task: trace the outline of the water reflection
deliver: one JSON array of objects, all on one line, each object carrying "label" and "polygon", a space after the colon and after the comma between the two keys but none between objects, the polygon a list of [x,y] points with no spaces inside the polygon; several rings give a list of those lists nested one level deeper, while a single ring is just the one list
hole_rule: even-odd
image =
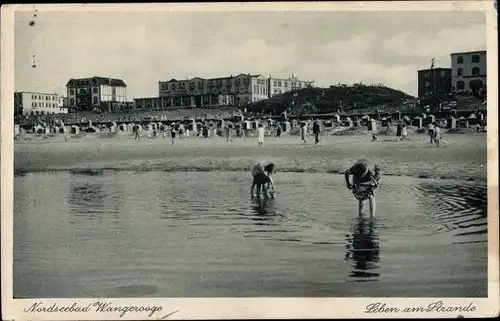
[{"label": "water reflection", "polygon": [[252,209],[257,216],[263,219],[268,219],[271,217],[276,215],[275,206],[275,202],[274,198],[268,197],[257,197],[252,199]]},{"label": "water reflection", "polygon": [[346,245],[347,251],[345,257],[346,260],[351,260],[354,262],[350,276],[351,278],[360,278],[355,281],[370,281],[377,280],[380,274],[374,270],[379,270],[379,256],[380,250],[378,238],[378,233],[376,233],[375,219],[367,218],[357,218],[351,229],[352,234],[347,236],[348,245]]}]

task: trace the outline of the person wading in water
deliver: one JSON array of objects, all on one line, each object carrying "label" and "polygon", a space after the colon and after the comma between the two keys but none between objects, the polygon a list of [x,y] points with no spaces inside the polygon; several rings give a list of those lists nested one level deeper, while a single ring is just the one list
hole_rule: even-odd
[{"label": "person wading in water", "polygon": [[[364,206],[364,202],[368,199],[370,208],[370,216],[375,217],[376,204],[374,192],[379,185],[380,173],[379,167],[375,164],[365,159],[360,159],[351,167],[345,171],[345,181],[348,189],[350,189],[355,197],[359,202],[359,216],[363,216]],[[353,183],[350,182],[350,175],[353,175]]]}]

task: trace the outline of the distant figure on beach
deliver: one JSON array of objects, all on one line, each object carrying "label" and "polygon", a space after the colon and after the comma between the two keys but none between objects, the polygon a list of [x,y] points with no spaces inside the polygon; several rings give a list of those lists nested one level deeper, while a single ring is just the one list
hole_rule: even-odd
[{"label": "distant figure on beach", "polygon": [[257,131],[258,133],[258,145],[262,147],[264,144],[264,133],[265,135],[264,129],[262,124],[259,124]]},{"label": "distant figure on beach", "polygon": [[231,134],[232,130],[230,126],[228,124],[228,127],[227,125],[225,129],[226,133],[226,142],[230,142],[231,141],[232,143]]},{"label": "distant figure on beach", "polygon": [[378,136],[375,134],[373,134],[372,137],[372,142],[377,141],[378,140]]},{"label": "distant figure on beach", "polygon": [[266,196],[271,188],[272,195],[275,191],[274,184],[272,179],[272,175],[275,171],[275,166],[272,162],[266,165],[259,163],[254,166],[252,173],[253,179],[251,187],[251,196],[254,197],[254,190],[257,185],[257,195],[258,197],[263,190]]},{"label": "distant figure on beach", "polygon": [[428,125],[428,134],[430,138],[429,144],[432,144],[434,140],[434,123],[430,122]]},{"label": "distant figure on beach", "polygon": [[176,136],[176,132],[174,127],[172,125],[171,130],[171,138],[172,146],[174,145]]},{"label": "distant figure on beach", "polygon": [[282,129],[281,130],[281,125],[278,124],[276,132],[276,137],[279,138],[280,138]]},{"label": "distant figure on beach", "polygon": [[396,135],[398,142],[401,138],[402,134],[402,127],[401,122],[398,122],[397,124],[396,131]]},{"label": "distant figure on beach", "polygon": [[320,128],[319,122],[316,120],[314,123],[312,128],[314,136],[315,136],[315,143],[316,145],[319,144],[319,140]]},{"label": "distant figure on beach", "polygon": [[[363,216],[364,206],[364,202],[368,199],[370,208],[370,216],[374,218],[375,214],[376,205],[374,191],[379,185],[380,174],[379,173],[380,170],[377,165],[365,159],[360,159],[351,167],[345,171],[345,179],[347,188],[352,190],[354,196],[359,202],[359,216]],[[350,182],[350,175],[353,175],[353,183]]]},{"label": "distant figure on beach", "polygon": [[438,148],[440,144],[441,135],[440,132],[440,128],[438,124],[439,123],[434,122],[433,124],[434,128],[434,134],[433,139],[432,137],[434,143],[435,143]]},{"label": "distant figure on beach", "polygon": [[305,144],[306,142],[307,126],[305,123],[302,123],[301,126],[301,139]]},{"label": "distant figure on beach", "polygon": [[134,138],[136,140],[140,140],[140,130],[139,125],[134,125],[133,127],[133,131],[135,135]]},{"label": "distant figure on beach", "polygon": [[407,131],[407,127],[405,122],[403,122],[401,123],[402,129],[402,139],[405,140],[406,140],[408,135]]}]

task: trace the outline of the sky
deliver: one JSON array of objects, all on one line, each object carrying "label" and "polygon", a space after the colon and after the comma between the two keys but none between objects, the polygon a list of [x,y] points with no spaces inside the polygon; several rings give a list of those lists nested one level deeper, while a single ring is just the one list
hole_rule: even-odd
[{"label": "sky", "polygon": [[[287,78],[293,74],[304,80],[314,80],[316,86],[323,87],[338,83],[349,84],[355,83],[374,84],[380,83],[413,95],[417,95],[417,70],[429,68],[431,60],[435,56],[435,67],[450,67],[450,53],[486,49],[485,14],[478,12],[323,12],[319,11],[285,12],[170,12],[166,11],[152,12],[70,12],[39,12],[34,26],[30,27],[29,22],[33,17],[32,12],[15,12],[15,91],[22,91],[66,93],[65,85],[70,78],[98,76],[120,78],[126,82],[128,100],[139,97],[153,97],[158,95],[158,81],[199,77],[222,77],[244,73],[269,75],[280,78]],[[33,54],[37,68],[32,68]]]}]

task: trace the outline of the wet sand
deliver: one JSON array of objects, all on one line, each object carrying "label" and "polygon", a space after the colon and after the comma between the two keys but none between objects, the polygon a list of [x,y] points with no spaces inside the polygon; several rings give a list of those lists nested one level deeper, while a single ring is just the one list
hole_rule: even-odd
[{"label": "wet sand", "polygon": [[235,171],[248,170],[258,161],[274,161],[282,172],[312,172],[341,173],[358,158],[367,158],[379,164],[385,175],[456,179],[475,181],[487,181],[487,146],[486,134],[464,135],[444,135],[440,148],[430,144],[428,135],[412,135],[408,141],[397,141],[395,137],[389,136],[379,137],[379,141],[371,142],[371,136],[322,136],[320,145],[314,145],[312,136],[305,145],[298,136],[266,137],[264,148],[257,146],[257,137],[235,138],[229,143],[222,137],[197,138],[193,137],[177,139],[173,147],[170,138],[142,139],[136,142],[131,134],[122,133],[112,138],[102,138],[110,135],[105,133],[87,135],[81,138],[70,138],[66,143],[62,135],[44,139],[33,135],[29,141],[24,140],[16,141],[14,149],[14,167],[16,172],[58,170],[79,170],[94,169],[184,171],[195,170],[200,171],[223,170]]}]

